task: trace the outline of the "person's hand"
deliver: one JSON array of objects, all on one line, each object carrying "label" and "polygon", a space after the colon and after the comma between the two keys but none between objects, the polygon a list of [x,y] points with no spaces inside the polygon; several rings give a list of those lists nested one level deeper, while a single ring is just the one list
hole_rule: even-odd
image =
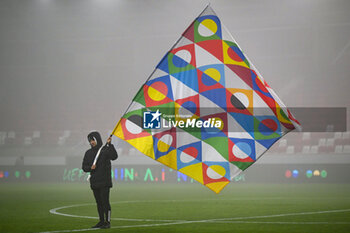
[{"label": "person's hand", "polygon": [[96,165],[92,165],[91,168],[91,170],[94,170],[96,167]]},{"label": "person's hand", "polygon": [[107,139],[107,143],[110,144],[112,139],[111,136]]}]

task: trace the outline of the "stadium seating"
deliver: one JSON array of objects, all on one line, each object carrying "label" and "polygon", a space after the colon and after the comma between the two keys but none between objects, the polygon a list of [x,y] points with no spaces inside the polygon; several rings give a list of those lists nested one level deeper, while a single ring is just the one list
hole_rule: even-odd
[{"label": "stadium seating", "polygon": [[[293,132],[288,134],[278,141],[269,151],[269,153],[276,154],[285,154],[289,155],[298,154],[350,154],[350,132]],[[17,147],[32,148],[47,147],[51,148],[55,147],[60,148],[85,148],[89,146],[85,136],[90,132],[87,130],[51,130],[36,130],[32,131],[27,131],[23,132],[19,131],[0,131],[0,153],[2,148]],[[132,155],[137,154],[136,150],[126,143],[121,141],[118,145],[123,154]],[[111,132],[111,130],[101,130],[102,137],[107,137]],[[331,125],[326,128],[331,130]]]}]

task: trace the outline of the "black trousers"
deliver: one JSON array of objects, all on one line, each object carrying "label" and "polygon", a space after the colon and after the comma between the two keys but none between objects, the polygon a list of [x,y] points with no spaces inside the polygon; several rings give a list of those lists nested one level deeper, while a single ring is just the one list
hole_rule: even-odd
[{"label": "black trousers", "polygon": [[107,221],[110,222],[111,214],[111,208],[109,200],[110,187],[101,187],[103,188],[93,189],[94,196],[97,204],[97,208],[99,216],[100,221],[103,222]]}]

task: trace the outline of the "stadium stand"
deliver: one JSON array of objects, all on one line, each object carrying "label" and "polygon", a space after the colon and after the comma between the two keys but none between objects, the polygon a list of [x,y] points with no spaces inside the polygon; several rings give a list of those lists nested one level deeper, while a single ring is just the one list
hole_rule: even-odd
[{"label": "stadium stand", "polygon": [[[278,141],[269,151],[269,153],[276,154],[285,154],[289,155],[298,154],[350,154],[350,132],[300,132],[302,133],[293,132],[288,134]],[[89,146],[85,136],[90,132],[87,130],[56,130],[44,131],[36,130],[23,132],[17,131],[0,131],[0,148],[1,156],[3,154],[5,148],[16,148],[20,147],[27,148],[45,148],[48,150],[55,151],[51,148],[74,148],[83,150]],[[123,154],[130,155],[137,154],[136,150],[124,142],[118,145]],[[110,134],[112,130],[102,130],[102,135],[106,136]],[[327,126],[327,129],[331,129],[331,126]]]}]

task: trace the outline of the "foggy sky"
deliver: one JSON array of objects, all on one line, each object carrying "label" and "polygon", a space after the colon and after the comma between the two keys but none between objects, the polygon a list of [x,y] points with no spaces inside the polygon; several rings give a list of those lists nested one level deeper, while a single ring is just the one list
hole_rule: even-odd
[{"label": "foggy sky", "polygon": [[[190,1],[86,0],[0,0],[0,101],[1,117],[0,130],[29,130],[113,128],[128,106],[135,94],[151,73],[160,60],[190,24],[206,6],[207,1]],[[254,0],[256,1],[211,1],[211,6],[240,46],[268,83],[276,92],[288,107],[350,107],[350,1],[327,0],[269,1]]]}]

